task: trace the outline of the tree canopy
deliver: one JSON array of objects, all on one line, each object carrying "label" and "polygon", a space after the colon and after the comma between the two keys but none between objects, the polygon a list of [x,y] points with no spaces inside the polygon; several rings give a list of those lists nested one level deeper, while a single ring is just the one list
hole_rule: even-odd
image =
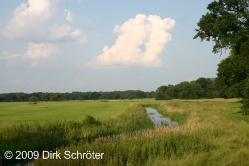
[{"label": "tree canopy", "polygon": [[215,1],[209,4],[207,8],[209,10],[200,20],[197,24],[200,29],[196,29],[197,34],[194,36],[194,40],[199,37],[201,41],[205,40],[209,41],[211,40],[215,42],[215,44],[213,48],[213,52],[216,53],[224,49],[234,49],[238,55],[240,54],[241,46],[249,46],[249,14],[248,10],[249,8],[249,4],[248,0],[218,0],[220,1]]},{"label": "tree canopy", "polygon": [[157,100],[161,100],[180,99],[191,99],[210,98],[214,98],[223,97],[220,89],[216,86],[215,79],[213,78],[207,78],[201,77],[194,81],[188,82],[189,81],[184,81],[178,84],[174,85],[163,85],[157,88],[155,95],[155,99]]},{"label": "tree canopy", "polygon": [[209,10],[200,20],[197,24],[200,29],[196,29],[197,34],[193,37],[195,39],[199,37],[201,41],[205,40],[209,41],[211,40],[215,42],[213,48],[213,52],[216,53],[225,49],[230,49],[230,56],[223,60],[221,62],[218,66],[217,72],[217,83],[220,87],[225,88],[230,88],[234,97],[240,97],[244,98],[242,102],[244,108],[249,106],[249,97],[249,91],[245,91],[249,81],[249,15],[249,0],[219,0],[213,2],[208,5],[207,9]]}]

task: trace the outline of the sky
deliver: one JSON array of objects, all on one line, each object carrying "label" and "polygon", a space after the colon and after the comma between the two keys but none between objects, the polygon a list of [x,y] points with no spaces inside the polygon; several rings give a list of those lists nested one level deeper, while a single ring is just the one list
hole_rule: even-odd
[{"label": "sky", "polygon": [[138,90],[155,91],[160,85],[177,84],[183,81],[192,81],[201,77],[216,78],[217,66],[221,60],[227,57],[229,51],[216,54],[212,53],[213,42],[202,41],[193,38],[196,33],[197,23],[207,11],[206,7],[213,0],[124,0],[38,0],[9,0],[0,2],[0,93],[21,92],[29,93],[36,92],[109,91]]}]

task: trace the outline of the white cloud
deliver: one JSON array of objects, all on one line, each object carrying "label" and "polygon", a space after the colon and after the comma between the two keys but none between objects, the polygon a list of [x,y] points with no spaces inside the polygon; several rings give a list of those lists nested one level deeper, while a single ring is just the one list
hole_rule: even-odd
[{"label": "white cloud", "polygon": [[52,56],[60,53],[60,51],[55,45],[48,43],[29,43],[29,46],[28,50],[24,55],[25,58],[37,59],[42,58],[48,58]]},{"label": "white cloud", "polygon": [[6,51],[3,51],[1,55],[0,56],[0,60],[7,60],[14,59],[18,58],[22,56],[21,54],[11,54]]},{"label": "white cloud", "polygon": [[73,21],[72,15],[73,15],[70,11],[65,9],[66,10],[64,10],[67,15],[65,19],[70,22]]},{"label": "white cloud", "polygon": [[49,29],[49,36],[50,40],[54,41],[68,38],[70,33],[71,27],[67,25],[61,25],[55,24],[57,25],[50,26]]},{"label": "white cloud", "polygon": [[49,37],[51,41],[76,41],[77,44],[83,44],[87,41],[87,37],[86,36],[80,29],[75,29],[77,30],[72,31],[72,28],[70,26],[63,24],[65,25],[61,25],[55,24],[57,25],[50,26],[49,29]]},{"label": "white cloud", "polygon": [[61,52],[57,47],[55,44],[45,43],[29,43],[28,49],[26,53],[22,54],[11,54],[6,51],[3,51],[1,57],[0,55],[0,60],[8,60],[20,58],[25,58],[38,59],[43,58],[41,59],[48,58],[49,58],[60,53]]},{"label": "white cloud", "polygon": [[28,36],[33,38],[40,35],[45,32],[43,28],[43,24],[45,20],[46,20],[51,16],[50,9],[50,4],[49,0],[28,0],[28,4],[24,3],[23,3],[13,11],[13,16],[10,20],[8,24],[2,31],[3,35],[8,38],[12,39],[17,38],[26,37]]},{"label": "white cloud", "polygon": [[[51,11],[55,8],[52,5],[56,5],[58,2],[55,3],[54,0],[34,0],[28,0],[28,3],[23,3],[19,6],[13,11],[13,17],[9,21],[8,25],[1,30],[1,34],[7,38],[12,39],[22,39],[22,41],[37,42],[55,42],[60,43],[67,42],[71,42],[75,44],[84,44],[87,40],[87,38],[83,31],[79,29],[71,27],[70,25],[64,24],[49,24],[54,20],[52,13],[56,18],[58,14],[54,11]],[[64,11],[66,14],[66,19],[69,23],[73,21],[72,14],[70,11],[65,9]],[[51,5],[50,1],[53,3]]]},{"label": "white cloud", "polygon": [[[159,55],[163,50],[165,46],[171,39],[171,34],[166,31],[174,27],[176,22],[170,18],[161,19],[158,15],[151,15],[147,16],[142,14],[138,14],[135,18],[131,18],[122,25],[121,26],[117,25],[114,28],[114,32],[118,34],[118,38],[113,46],[112,45],[109,49],[106,45],[103,49],[103,53],[97,57],[92,60],[94,61],[88,64],[92,65],[96,65],[100,67],[117,66],[123,65],[121,66],[135,65],[156,67],[161,65],[162,61],[160,60]],[[142,50],[141,46],[144,46],[144,50]]]},{"label": "white cloud", "polygon": [[55,44],[45,43],[29,43],[28,49],[26,53],[20,54],[11,54],[5,51],[4,50],[1,56],[0,55],[0,60],[8,60],[6,66],[9,67],[13,66],[17,64],[17,59],[36,59],[35,61],[31,62],[31,63],[30,67],[34,68],[40,64],[40,59],[50,58],[55,56],[56,55],[61,53],[61,52]]},{"label": "white cloud", "polygon": [[75,43],[76,44],[83,44],[87,42],[87,36],[82,33]]},{"label": "white cloud", "polygon": [[78,29],[76,29],[76,30],[70,33],[70,36],[74,38],[76,38],[80,36],[82,32]]}]

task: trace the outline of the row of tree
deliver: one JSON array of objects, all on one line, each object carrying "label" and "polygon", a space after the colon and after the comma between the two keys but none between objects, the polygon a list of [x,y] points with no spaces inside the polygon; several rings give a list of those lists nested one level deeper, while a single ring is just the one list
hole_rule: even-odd
[{"label": "row of tree", "polygon": [[207,6],[208,12],[202,16],[199,22],[197,23],[198,27],[196,35],[195,34],[194,39],[199,38],[203,41],[214,41],[213,52],[215,53],[222,52],[223,49],[230,49],[230,56],[223,60],[221,62],[218,67],[217,79],[217,83],[221,88],[226,89],[231,89],[234,95],[242,98],[242,102],[244,111],[244,114],[246,114],[246,110],[249,109],[249,47],[249,0],[216,0],[212,2]]},{"label": "row of tree", "polygon": [[240,97],[239,88],[234,87],[228,88],[220,88],[217,83],[217,80],[213,78],[205,78],[201,77],[194,81],[189,82],[185,81],[175,85],[164,85],[157,88],[156,92],[152,91],[150,92],[146,92],[139,90],[116,91],[108,92],[78,92],[78,91],[70,93],[69,92],[63,93],[34,92],[30,94],[21,92],[17,93],[10,93],[0,94],[0,102],[9,102],[30,101],[35,103],[38,101],[51,101],[74,100],[109,100],[113,99],[117,100],[122,99],[132,99],[155,98],[156,100],[173,99],[189,99],[212,98],[229,98]]},{"label": "row of tree", "polygon": [[113,99],[117,99],[115,100],[122,99],[133,99],[137,98],[138,99],[149,98],[153,98],[155,93],[156,92],[150,91],[152,92],[146,92],[139,90],[126,90],[128,91],[123,91],[103,92],[76,92],[68,93],[70,92],[62,93],[57,93],[39,92],[35,92],[30,94],[26,93],[19,92],[17,93],[8,93],[0,94],[0,102],[11,102],[26,101],[30,101],[32,100],[33,102],[38,101],[52,101],[73,100],[89,100],[106,99],[108,100]]},{"label": "row of tree", "polygon": [[189,82],[185,81],[175,85],[167,85],[169,86],[164,85],[157,88],[155,95],[155,99],[157,100],[178,99],[190,99],[211,98],[228,98],[239,97],[234,94],[232,90],[228,88],[224,89],[218,87],[216,81],[217,83],[216,79],[212,78],[205,78],[201,77],[203,78],[198,78],[197,80]]}]

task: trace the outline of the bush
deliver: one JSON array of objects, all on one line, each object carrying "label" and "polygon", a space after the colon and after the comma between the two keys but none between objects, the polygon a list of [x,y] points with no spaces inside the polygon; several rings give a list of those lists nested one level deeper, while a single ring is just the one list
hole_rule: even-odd
[{"label": "bush", "polygon": [[165,96],[163,92],[161,91],[157,91],[155,94],[155,100],[163,100]]},{"label": "bush", "polygon": [[87,115],[85,121],[84,119],[84,124],[91,126],[92,125],[98,125],[102,124],[93,117],[89,115]]},{"label": "bush", "polygon": [[38,98],[33,95],[29,98],[30,103],[37,104]]}]

